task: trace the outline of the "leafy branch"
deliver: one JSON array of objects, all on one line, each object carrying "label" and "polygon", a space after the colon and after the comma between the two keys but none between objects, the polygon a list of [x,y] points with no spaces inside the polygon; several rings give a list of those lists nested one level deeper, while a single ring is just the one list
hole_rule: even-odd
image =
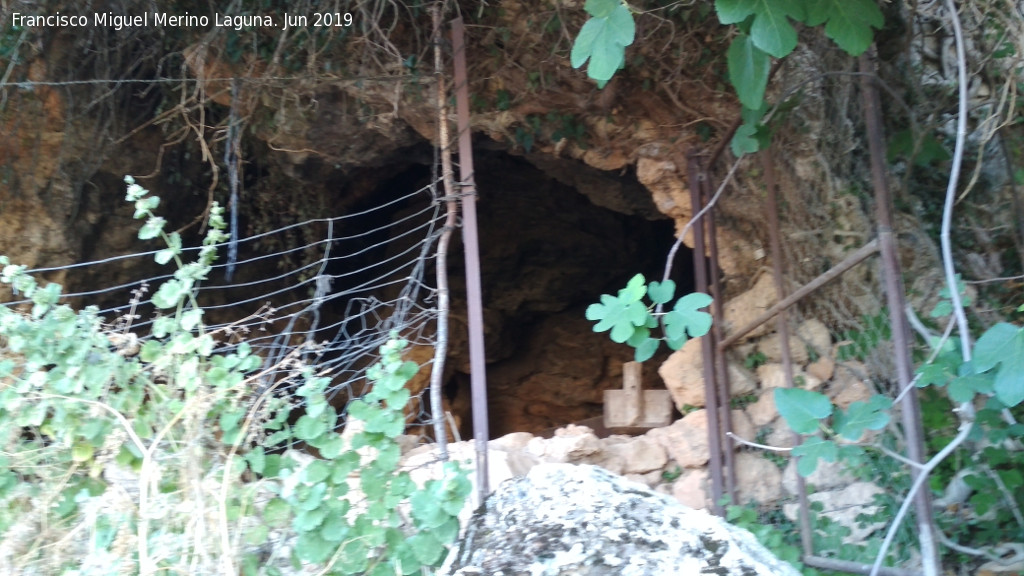
[{"label": "leafy branch", "polygon": [[[824,27],[825,34],[850,55],[857,56],[867,50],[873,39],[873,31],[884,26],[884,15],[873,0],[715,0],[715,7],[720,23],[727,25],[737,25],[738,31],[727,52],[728,75],[742,106],[743,123],[732,141],[733,152],[738,156],[759,150],[767,144],[766,130],[762,126],[766,111],[764,100],[772,58],[781,59],[793,52],[798,44],[798,35],[793,23]],[[587,0],[583,9],[591,15],[576,37],[571,54],[572,67],[579,68],[590,59],[587,74],[602,88],[625,63],[625,48],[633,43],[635,36],[635,23],[630,8],[619,0]]]},{"label": "leafy branch", "polygon": [[[703,336],[709,331],[712,323],[711,314],[700,310],[712,304],[712,297],[702,293],[692,293],[679,298],[671,311],[662,313],[655,310],[673,299],[676,287],[673,280],[653,281],[647,285],[643,274],[636,274],[616,296],[605,294],[600,297],[601,302],[590,305],[586,311],[586,319],[597,322],[592,330],[596,332],[610,331],[610,337],[614,342],[626,344],[635,348],[635,361],[640,362],[648,360],[656,353],[663,340],[673,350],[679,350],[688,339]],[[663,337],[652,336],[652,329],[662,329]],[[653,303],[647,304],[643,300],[646,295]]]}]

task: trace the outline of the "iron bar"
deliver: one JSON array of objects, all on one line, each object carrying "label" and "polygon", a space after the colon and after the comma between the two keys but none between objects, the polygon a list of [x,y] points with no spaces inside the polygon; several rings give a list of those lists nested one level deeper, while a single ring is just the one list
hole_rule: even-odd
[{"label": "iron bar", "polygon": [[[770,147],[759,154],[767,189],[767,208],[769,224],[769,235],[773,277],[777,297],[780,301],[786,298],[786,289],[783,277],[784,273],[779,221],[777,180],[771,148]],[[779,340],[786,387],[793,388],[794,378],[789,333],[789,318],[788,309],[781,309],[776,316],[776,330]],[[799,504],[799,522],[802,546],[804,555],[809,556],[814,554],[810,516],[810,505],[803,476],[797,473],[797,488]],[[800,435],[793,431],[794,445],[799,446],[802,440]]]},{"label": "iron bar", "polygon": [[[716,384],[713,348],[714,344],[710,335],[701,336],[702,358],[709,445],[709,473],[711,477],[712,495],[711,511],[721,517],[724,512],[720,503],[723,493],[723,478],[721,441],[722,433],[719,423],[720,412]],[[695,255],[694,260],[695,283],[697,291],[707,293],[708,289],[707,258],[705,248],[705,229],[702,218],[693,221]],[[695,153],[691,153],[688,158],[687,172],[690,182],[691,201],[693,214],[698,214],[703,207],[702,193],[704,174],[700,159]]]},{"label": "iron bar", "polygon": [[[866,564],[842,560],[812,556],[804,556],[801,561],[807,565],[816,568],[860,574],[869,574],[872,568],[870,564]],[[920,572],[898,568],[882,567],[879,572],[879,576],[924,576]]]},{"label": "iron bar", "polygon": [[[724,473],[725,489],[733,503],[739,503],[736,487],[735,460],[735,445],[729,434],[732,430],[731,411],[730,407],[731,391],[727,362],[724,351],[718,348],[717,344],[723,337],[721,320],[724,316],[724,305],[722,297],[720,268],[718,262],[717,230],[713,208],[707,217],[708,233],[707,238],[710,275],[709,293],[713,299],[712,309],[714,318],[718,319],[712,326],[712,336],[714,344],[714,352],[722,427],[722,441],[725,458],[725,469]],[[702,205],[711,201],[714,188],[708,166],[702,166],[703,171],[701,180],[703,197]]]},{"label": "iron bar", "polygon": [[489,492],[488,451],[489,430],[482,292],[480,273],[479,241],[476,206],[477,196],[473,162],[467,73],[465,57],[464,24],[461,17],[451,21],[451,32],[454,57],[454,72],[456,99],[460,179],[462,190],[461,199],[463,211],[463,234],[466,274],[471,381],[472,413],[476,459],[476,468],[479,504],[483,502]]},{"label": "iron bar", "polygon": [[798,289],[789,296],[778,302],[745,326],[733,332],[718,344],[719,348],[726,349],[747,334],[775,316],[780,310],[784,310],[824,285],[832,281],[873,254],[878,250],[878,239],[873,239],[866,244],[848,256],[838,264]]},{"label": "iron bar", "polygon": [[[913,366],[911,357],[909,328],[903,311],[905,307],[904,289],[893,229],[891,199],[887,180],[880,100],[876,85],[872,80],[875,73],[873,61],[867,53],[859,57],[860,79],[870,155],[872,182],[874,188],[879,242],[887,304],[889,312],[897,376],[900,390],[910,388],[913,378]],[[908,459],[914,462],[923,462],[925,458],[920,407],[916,390],[912,390],[902,398],[901,406]],[[922,489],[914,497],[923,565],[939,566],[934,532],[930,493]],[[920,472],[911,467],[911,477],[915,478]]]}]

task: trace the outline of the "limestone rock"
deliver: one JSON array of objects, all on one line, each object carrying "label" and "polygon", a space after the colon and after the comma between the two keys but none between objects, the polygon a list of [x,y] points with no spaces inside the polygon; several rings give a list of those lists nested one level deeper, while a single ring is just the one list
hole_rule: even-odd
[{"label": "limestone rock", "polygon": [[811,318],[800,323],[797,329],[797,338],[803,345],[805,352],[810,350],[820,358],[828,355],[832,346],[831,334],[827,326],[821,321],[815,318]]},{"label": "limestone rock", "polygon": [[509,451],[520,450],[524,449],[529,442],[535,437],[527,432],[514,432],[490,441],[490,445],[493,449]]},{"label": "limestone rock", "polygon": [[[843,488],[831,491],[817,492],[808,496],[811,503],[822,503],[823,509],[818,514],[851,529],[851,534],[843,541],[850,544],[859,544],[864,542],[871,534],[885,526],[885,522],[879,522],[862,525],[857,521],[857,517],[863,514],[872,515],[878,512],[879,506],[870,505],[875,495],[885,493],[881,488],[871,482],[856,482]],[[788,504],[783,507],[785,515],[791,520],[796,520],[800,504]]]},{"label": "limestone rock", "polygon": [[691,468],[702,466],[708,462],[710,455],[708,440],[707,414],[706,410],[696,410],[670,426],[651,430],[645,436],[654,440],[667,450],[668,454],[682,467]]},{"label": "limestone rock", "polygon": [[833,377],[835,368],[835,361],[827,356],[823,356],[806,366],[806,371],[809,375],[813,376],[823,382],[830,380]]},{"label": "limestone rock", "polygon": [[689,339],[680,350],[674,352],[659,368],[658,372],[672,396],[677,408],[688,406],[703,407],[706,403],[705,399],[704,380],[702,370],[703,364],[701,343],[700,339]]},{"label": "limestone rock", "polygon": [[729,379],[730,396],[733,397],[745,395],[753,392],[756,388],[757,383],[754,377],[745,369],[734,363],[730,362],[727,364]]},{"label": "limestone rock", "polygon": [[708,509],[711,504],[708,487],[709,472],[705,469],[695,469],[687,472],[672,484],[672,496],[683,505],[696,509]]},{"label": "limestone rock", "polygon": [[762,389],[767,389],[784,387],[788,386],[786,380],[784,366],[777,362],[769,362],[758,367],[756,370],[758,380]]},{"label": "limestone rock", "polygon": [[[726,303],[723,310],[724,314],[723,327],[726,334],[746,326],[778,301],[772,274],[765,273],[761,275],[750,289]],[[760,326],[740,339],[747,340],[764,334],[773,323],[769,322]]]},{"label": "limestone rock", "polygon": [[655,471],[660,471],[668,463],[668,457],[665,448],[655,440],[647,437],[640,437],[630,441],[608,445],[606,440],[604,455],[615,457],[622,464],[620,474],[644,474]]},{"label": "limestone rock", "polygon": [[[760,366],[757,371],[758,377],[761,384],[761,388],[765,389],[783,387],[788,387],[785,374],[784,365],[776,363],[770,363]],[[808,390],[816,390],[822,386],[822,379],[805,372],[797,367],[793,368],[793,376],[794,384]]]},{"label": "limestone rock", "polygon": [[734,409],[730,411],[732,432],[739,437],[748,440],[753,440],[756,434],[755,428],[746,412],[738,409]]},{"label": "limestone rock", "polygon": [[774,502],[782,497],[782,489],[781,485],[782,473],[774,463],[753,452],[741,452],[736,454],[735,460],[737,491],[741,503],[752,501],[762,504]]},{"label": "limestone rock", "polygon": [[786,424],[784,420],[780,419],[771,424],[770,431],[765,439],[764,443],[770,446],[781,448],[790,448],[796,445],[796,436],[790,427]]},{"label": "limestone rock", "polygon": [[865,366],[859,362],[843,362],[836,366],[834,377],[827,390],[827,394],[837,406],[845,410],[855,401],[867,401],[874,393],[873,389],[864,381],[868,373]]},{"label": "limestone rock", "polygon": [[571,426],[557,430],[554,437],[550,439],[536,437],[529,441],[525,448],[526,452],[545,462],[580,462],[595,455],[602,450],[601,442],[593,433],[591,429],[580,426]]},{"label": "limestone rock", "polygon": [[774,391],[770,389],[761,391],[758,401],[746,408],[747,415],[755,426],[763,426],[769,424],[779,416],[774,397]]},{"label": "limestone rock", "polygon": [[[782,362],[782,347],[780,335],[776,333],[766,336],[759,341],[757,347],[757,351],[764,355],[771,362]],[[803,341],[794,334],[790,334],[788,340],[790,351],[790,357],[793,362],[797,364],[803,364],[807,362],[809,358],[806,345]]]},{"label": "limestone rock", "polygon": [[696,574],[717,574],[725,576],[798,576],[796,569],[772,556],[751,534],[705,512],[689,509],[669,497],[622,479],[596,467],[546,464],[535,467],[527,477],[514,479],[501,485],[471,520],[460,543],[438,574],[445,576],[524,575],[567,576],[690,576]]},{"label": "limestone rock", "polygon": [[[700,339],[689,339],[680,350],[676,351],[659,367],[658,372],[672,396],[677,408],[682,408],[686,406],[701,407],[706,406],[703,371],[702,345]],[[727,365],[729,380],[730,396],[738,396],[750,393],[756,389],[755,379],[745,370],[730,361]]]}]

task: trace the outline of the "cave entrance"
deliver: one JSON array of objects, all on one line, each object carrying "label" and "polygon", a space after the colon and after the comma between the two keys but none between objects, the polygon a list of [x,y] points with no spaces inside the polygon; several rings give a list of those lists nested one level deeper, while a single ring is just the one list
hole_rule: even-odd
[{"label": "cave entrance", "polygon": [[[515,431],[538,432],[602,415],[603,391],[622,387],[622,363],[632,360],[632,348],[611,342],[606,333],[595,334],[584,310],[604,293],[617,293],[636,272],[650,279],[661,278],[667,252],[674,241],[674,222],[656,210],[650,195],[630,169],[620,174],[599,171],[576,161],[513,155],[503,151],[477,148],[475,155],[488,378],[490,433],[493,438]],[[452,345],[449,352],[447,394],[464,439],[470,437],[469,358],[466,341],[465,282],[461,243],[452,242],[449,273],[452,290]],[[680,291],[692,291],[692,251],[683,246],[672,269]],[[665,355],[646,364],[644,388],[664,388],[654,368]]]}]

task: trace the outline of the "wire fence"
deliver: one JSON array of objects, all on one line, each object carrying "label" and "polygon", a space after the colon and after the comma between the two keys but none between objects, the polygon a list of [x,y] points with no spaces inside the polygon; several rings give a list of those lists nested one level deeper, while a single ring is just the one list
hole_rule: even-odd
[{"label": "wire fence", "polygon": [[[301,360],[332,380],[331,394],[339,407],[366,391],[361,387],[366,369],[376,361],[379,347],[396,332],[413,347],[434,347],[435,289],[426,279],[433,270],[437,240],[443,219],[443,202],[439,200],[437,181],[366,209],[337,217],[308,220],[260,233],[217,246],[222,256],[234,248],[241,256],[236,263],[225,262],[223,256],[197,290],[196,298],[204,310],[207,331],[218,334],[226,352],[244,340],[272,367],[254,392],[268,389],[291,372],[288,360]],[[138,269],[132,280],[63,295],[62,301],[79,309],[99,301],[120,303],[100,308],[99,313],[109,321],[111,331],[133,333],[144,343],[158,313],[145,298],[174,274],[145,274],[157,249],[87,262],[27,270],[34,276],[63,271],[66,277],[123,278]],[[426,430],[430,415],[420,387],[415,393],[407,424]],[[303,245],[289,245],[288,238],[318,236],[322,239]],[[184,262],[199,251],[189,247],[182,252]],[[431,357],[420,355],[421,368],[429,366]],[[16,306],[27,301],[15,299],[5,305]],[[382,226],[369,225],[383,218],[388,222]],[[233,267],[232,281],[227,280],[228,267]],[[288,246],[276,251],[266,247]]]}]

